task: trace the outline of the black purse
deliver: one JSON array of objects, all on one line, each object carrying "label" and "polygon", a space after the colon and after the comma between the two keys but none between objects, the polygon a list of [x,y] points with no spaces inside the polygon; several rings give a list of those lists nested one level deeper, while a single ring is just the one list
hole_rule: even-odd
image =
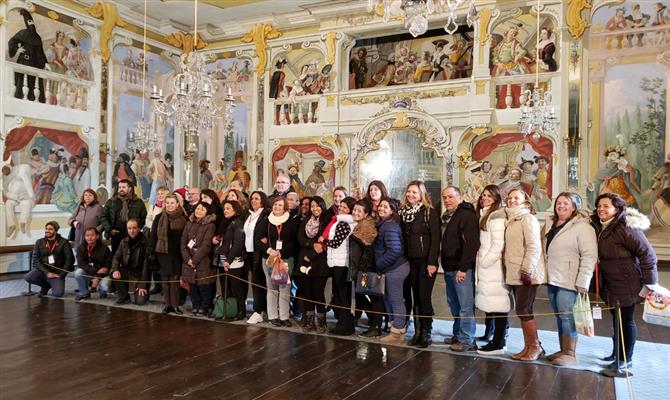
[{"label": "black purse", "polygon": [[384,296],[385,292],[385,274],[371,272],[371,273],[362,272],[358,272],[356,282],[355,290],[356,294],[375,296]]}]

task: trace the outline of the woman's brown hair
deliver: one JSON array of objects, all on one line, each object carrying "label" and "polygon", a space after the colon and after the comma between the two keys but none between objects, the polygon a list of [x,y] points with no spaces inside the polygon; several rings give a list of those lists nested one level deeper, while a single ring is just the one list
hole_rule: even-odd
[{"label": "woman's brown hair", "polygon": [[84,195],[86,193],[88,193],[92,195],[94,199],[92,203],[90,204],[93,205],[98,204],[98,198],[97,194],[93,189],[89,188],[88,188],[84,190],[80,199],[80,201],[79,205],[83,205],[85,204]]},{"label": "woman's brown hair", "polygon": [[486,226],[490,215],[501,207],[502,199],[499,187],[494,184],[490,184],[485,187],[482,192],[478,198],[476,206],[476,210],[478,215],[483,208],[481,204],[482,198],[485,191],[488,191],[490,195],[494,198],[494,202],[489,208],[486,214],[481,218],[479,226],[481,230],[487,231]]}]

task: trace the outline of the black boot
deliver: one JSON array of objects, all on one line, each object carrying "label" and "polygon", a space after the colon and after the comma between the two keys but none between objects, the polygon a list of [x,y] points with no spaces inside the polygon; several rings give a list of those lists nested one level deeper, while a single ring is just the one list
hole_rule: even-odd
[{"label": "black boot", "polygon": [[476,338],[476,340],[480,341],[484,341],[487,342],[492,340],[494,334],[495,326],[495,318],[492,318],[488,316],[485,319],[485,331],[484,335]]},{"label": "black boot", "polygon": [[421,334],[415,345],[420,348],[426,348],[432,344],[432,319],[425,319],[421,321]]},{"label": "black boot", "polygon": [[414,328],[414,334],[412,338],[408,341],[408,345],[411,346],[415,346],[421,339],[422,334],[423,336],[423,332],[421,328],[422,323],[420,319],[416,317],[413,318]]}]

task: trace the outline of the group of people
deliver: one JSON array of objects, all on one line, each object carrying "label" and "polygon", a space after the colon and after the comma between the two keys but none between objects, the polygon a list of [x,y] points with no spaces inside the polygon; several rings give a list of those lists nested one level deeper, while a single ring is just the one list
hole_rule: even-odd
[{"label": "group of people", "polygon": [[[642,285],[657,283],[656,255],[642,231],[650,226],[646,216],[626,206],[620,195],[605,193],[597,198],[595,211],[590,215],[581,209],[581,198],[566,191],[556,197],[553,208],[542,228],[523,189],[514,187],[503,199],[500,188],[492,183],[484,187],[475,204],[464,201],[459,187],[447,186],[441,193],[444,210],[441,216],[434,208],[422,180],[408,182],[403,200],[391,199],[383,182],[374,180],[358,198],[349,197],[344,187],[334,188],[330,207],[320,196],[299,198],[286,174],[276,176],[275,191],[268,196],[260,190],[247,195],[235,184],[220,198],[212,189],[158,189],[158,201],[147,209],[128,180],[120,180],[117,193],[101,208],[94,191],[87,189],[69,223],[75,229],[77,300],[89,299],[94,289],[103,298],[114,287],[118,303],[147,303],[151,281],[161,283],[166,313],[182,314],[179,288],[188,288],[192,315],[212,316],[215,295],[236,299],[237,311],[234,320],[245,319],[249,280],[253,285],[253,313],[246,322],[253,324],[267,320],[274,326],[292,327],[291,311],[303,331],[353,336],[358,319],[366,312],[368,325],[359,335],[373,339],[388,331],[379,341],[390,344],[404,344],[409,319],[413,317],[414,333],[407,344],[422,348],[432,344],[433,307],[431,295],[440,264],[446,285],[447,302],[454,318],[453,333],[444,340],[454,352],[476,351],[482,354],[505,354],[509,314],[513,306],[521,322],[525,347],[511,358],[518,360],[537,360],[545,352],[538,338],[533,306],[539,286],[546,284],[558,327],[560,349],[546,358],[558,365],[576,364],[577,331],[572,311],[578,295],[588,292],[598,261],[602,296],[609,307],[621,310],[623,344],[619,358],[613,353],[608,359],[631,362],[636,335],[634,312]],[[50,221],[33,249],[33,267],[25,280],[42,287],[41,293],[63,296],[65,275],[74,269],[75,259],[69,242],[58,235],[59,224]],[[486,331],[483,337],[476,337],[475,308],[486,313]],[[384,277],[384,291],[362,293],[361,286]],[[328,330],[326,312],[331,308],[338,322]],[[326,282],[332,278],[332,298],[326,298]],[[111,251],[101,240],[102,232],[111,239]],[[275,276],[282,267],[287,277]],[[477,340],[487,342],[479,348]]]}]

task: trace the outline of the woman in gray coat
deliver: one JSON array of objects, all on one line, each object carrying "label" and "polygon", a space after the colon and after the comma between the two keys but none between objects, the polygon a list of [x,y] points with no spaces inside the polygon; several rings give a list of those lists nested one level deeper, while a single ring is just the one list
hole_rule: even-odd
[{"label": "woman in gray coat", "polygon": [[100,235],[102,232],[102,226],[101,222],[102,208],[98,201],[96,192],[89,188],[84,190],[80,203],[71,216],[68,221],[68,224],[75,229],[75,248],[78,248],[84,241],[84,234],[87,228],[96,228]]},{"label": "woman in gray coat", "polygon": [[587,292],[593,273],[597,259],[597,242],[595,231],[591,225],[588,213],[579,210],[580,199],[575,193],[563,192],[556,198],[553,215],[548,216],[541,234],[544,259],[547,269],[548,283],[547,288],[550,301],[556,317],[561,350],[546,357],[555,364],[563,366],[577,363],[575,352],[577,341],[577,334],[574,317],[572,312],[578,293],[582,294]]},{"label": "woman in gray coat", "polygon": [[199,202],[185,227],[181,238],[182,270],[182,279],[189,283],[192,306],[192,312],[194,316],[202,315],[207,316],[213,300],[213,285],[216,272],[209,257],[212,246],[212,240],[216,226],[216,216],[208,203]]}]

